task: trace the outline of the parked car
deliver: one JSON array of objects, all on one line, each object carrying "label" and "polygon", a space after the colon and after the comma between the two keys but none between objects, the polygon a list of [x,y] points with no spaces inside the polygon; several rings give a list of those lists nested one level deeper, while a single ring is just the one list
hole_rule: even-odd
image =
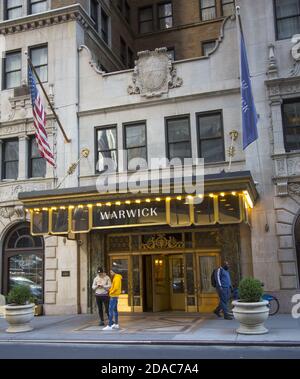
[{"label": "parked car", "polygon": [[41,285],[39,285],[32,281],[27,278],[19,276],[20,277],[10,277],[9,283],[10,289],[14,287],[15,286],[26,285],[30,288],[32,296],[36,297],[38,300],[42,300],[43,294],[43,290]]}]

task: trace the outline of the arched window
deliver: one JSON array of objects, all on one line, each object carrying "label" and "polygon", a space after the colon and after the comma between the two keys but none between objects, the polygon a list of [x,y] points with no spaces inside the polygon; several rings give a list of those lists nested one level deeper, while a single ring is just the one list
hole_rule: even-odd
[{"label": "arched window", "polygon": [[37,298],[39,303],[43,303],[44,285],[44,241],[42,237],[31,236],[29,224],[21,224],[11,230],[7,235],[4,242],[3,273],[3,291],[6,295],[12,287],[19,285],[27,285],[30,287],[32,295]]}]

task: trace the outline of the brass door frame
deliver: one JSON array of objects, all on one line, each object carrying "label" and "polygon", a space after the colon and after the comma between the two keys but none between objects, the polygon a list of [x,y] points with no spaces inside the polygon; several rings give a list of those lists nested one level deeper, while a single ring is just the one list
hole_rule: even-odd
[{"label": "brass door frame", "polygon": [[211,299],[215,298],[217,302],[218,296],[216,292],[214,293],[202,293],[201,290],[201,275],[199,261],[199,257],[212,256],[216,256],[217,258],[217,267],[214,268],[216,268],[220,266],[221,262],[221,250],[218,250],[214,249],[210,251],[206,250],[202,250],[195,254],[194,257],[194,273],[196,280],[196,302],[197,312],[203,313],[203,311],[201,311],[201,307],[203,307],[203,304],[201,304],[201,294],[203,297],[203,299],[208,298],[206,299]]},{"label": "brass door frame", "polygon": [[[173,280],[173,275],[171,261],[172,263],[172,258],[181,258],[183,261],[184,266],[185,264],[185,259],[184,254],[173,254],[168,256],[169,260],[168,265],[169,263],[169,281],[170,301],[170,305],[172,309],[172,296],[178,297],[182,294],[177,294],[177,295],[173,293],[173,286],[172,288]],[[183,294],[184,298],[184,310],[186,311],[187,298],[186,279],[186,272],[185,267],[183,271],[184,285],[184,290]]]},{"label": "brass door frame", "polygon": [[[134,310],[133,300],[132,279],[132,274],[131,265],[132,267],[131,257],[128,253],[125,257],[125,255],[115,254],[117,255],[110,255],[109,258],[109,267],[111,270],[112,266],[112,260],[116,260],[118,259],[122,260],[127,259],[128,261],[128,295],[122,295],[122,293],[119,297],[119,306],[120,306],[119,310],[122,312],[133,312]],[[127,302],[130,298],[131,306],[125,307],[122,306],[122,300],[126,299],[127,298]]]}]

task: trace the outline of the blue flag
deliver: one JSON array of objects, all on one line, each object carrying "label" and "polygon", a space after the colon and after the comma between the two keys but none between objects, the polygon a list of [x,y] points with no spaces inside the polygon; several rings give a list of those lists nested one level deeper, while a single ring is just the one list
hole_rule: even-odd
[{"label": "blue flag", "polygon": [[258,132],[257,128],[258,118],[253,97],[249,66],[247,56],[246,48],[244,38],[241,32],[241,85],[242,107],[242,118],[243,140],[243,148],[244,150],[252,143],[258,139]]}]

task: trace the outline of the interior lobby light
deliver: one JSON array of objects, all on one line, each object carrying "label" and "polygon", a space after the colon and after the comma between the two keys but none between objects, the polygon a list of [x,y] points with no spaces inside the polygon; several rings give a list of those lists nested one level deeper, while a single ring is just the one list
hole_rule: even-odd
[{"label": "interior lobby light", "polygon": [[243,193],[245,197],[247,203],[250,208],[253,209],[254,207],[253,201],[252,200],[248,192],[249,191],[244,191]]}]

